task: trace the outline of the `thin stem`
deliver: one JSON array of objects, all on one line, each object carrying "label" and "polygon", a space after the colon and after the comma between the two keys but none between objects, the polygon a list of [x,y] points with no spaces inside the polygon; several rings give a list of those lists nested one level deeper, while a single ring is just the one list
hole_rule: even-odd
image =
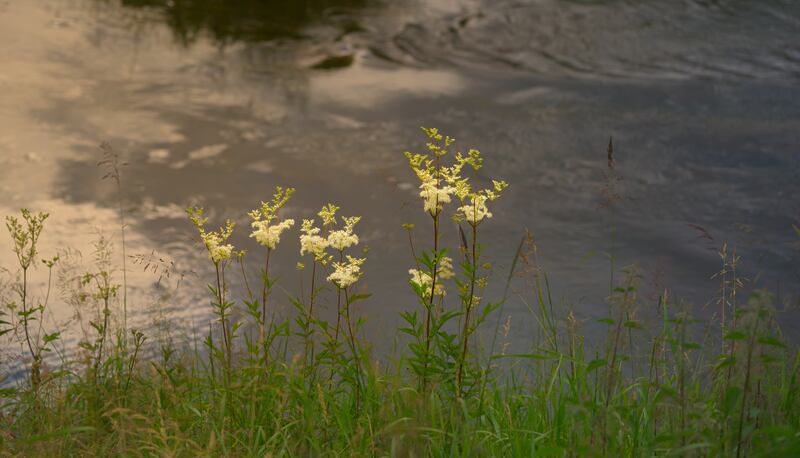
[{"label": "thin stem", "polygon": [[427,379],[428,365],[430,357],[430,352],[431,340],[430,331],[433,311],[439,260],[438,255],[439,225],[439,212],[433,217],[434,231],[434,243],[433,247],[434,255],[434,263],[431,278],[431,291],[429,300],[426,309],[425,341],[426,345],[424,367],[422,379],[422,388],[424,393],[427,383]]},{"label": "thin stem", "polygon": [[313,364],[314,356],[314,344],[313,335],[314,331],[313,322],[313,309],[315,293],[315,287],[316,269],[317,263],[315,258],[312,265],[312,270],[311,289],[307,320],[309,328],[307,339],[305,352],[306,354],[306,359],[308,362],[309,349],[310,351],[310,364]]},{"label": "thin stem", "polygon": [[110,314],[108,303],[108,290],[105,286],[105,290],[101,289],[104,295],[103,298],[104,303],[103,310],[103,316],[104,314],[102,333],[100,339],[97,359],[95,364],[95,372],[97,372],[101,363],[107,332],[108,322]]},{"label": "thin stem", "polygon": [[[262,319],[265,324],[266,318],[266,308],[268,292],[269,272],[269,262],[272,249],[267,249],[265,264],[264,273],[263,285],[262,292]],[[263,334],[263,327],[262,332]]]},{"label": "thin stem", "polygon": [[361,377],[361,370],[359,358],[350,316],[350,302],[346,287],[344,288],[345,302],[345,311],[350,340],[351,351],[356,367],[356,384],[357,388],[356,395],[356,414],[358,414],[360,407]]},{"label": "thin stem", "polygon": [[468,339],[470,332],[469,328],[470,316],[474,300],[474,291],[476,282],[477,262],[477,223],[472,223],[472,254],[471,265],[470,288],[470,295],[467,301],[467,305],[465,313],[464,325],[462,334],[463,336],[462,350],[456,376],[456,396],[460,398],[461,394],[464,366],[467,354],[468,344]]},{"label": "thin stem", "polygon": [[[335,331],[335,340],[338,344],[338,338],[340,330],[341,314],[341,289],[337,289],[337,321]],[[343,251],[340,251],[340,262],[343,262]]]},{"label": "thin stem", "polygon": [[223,334],[223,344],[225,348],[225,354],[226,358],[225,365],[226,369],[229,369],[230,361],[230,346],[227,326],[226,323],[226,315],[225,311],[223,287],[219,264],[218,260],[215,264],[217,286],[218,304],[221,323]]},{"label": "thin stem", "polygon": [[126,242],[124,210],[123,208],[121,184],[120,182],[119,175],[117,175],[117,186],[121,235],[121,243],[123,262],[122,270],[123,276],[123,332],[125,336],[125,342],[127,342],[127,265]]},{"label": "thin stem", "polygon": [[32,358],[35,362],[37,360],[37,356],[33,349],[29,333],[28,317],[27,306],[27,272],[28,268],[26,266],[23,270],[23,284],[21,298],[22,298],[23,316],[23,327],[27,344]]},{"label": "thin stem", "polygon": [[251,302],[253,298],[253,296],[249,283],[248,278],[244,264],[244,258],[243,256],[238,258],[241,269],[243,279],[245,284],[248,297],[248,298]]},{"label": "thin stem", "polygon": [[744,385],[742,397],[742,403],[740,411],[737,438],[737,458],[739,458],[741,454],[743,429],[747,402],[747,398],[751,377],[751,371],[752,357],[755,344],[755,340],[760,319],[757,317],[748,343],[746,368]]},{"label": "thin stem", "polygon": [[313,310],[315,294],[315,288],[316,268],[317,264],[316,259],[313,261],[312,268],[311,291],[309,308],[308,313],[310,319],[313,319]]}]

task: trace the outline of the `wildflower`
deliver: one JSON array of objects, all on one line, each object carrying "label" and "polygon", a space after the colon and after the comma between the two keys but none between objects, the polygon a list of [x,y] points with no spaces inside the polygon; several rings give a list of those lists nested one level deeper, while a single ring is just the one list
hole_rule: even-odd
[{"label": "wildflower", "polygon": [[328,245],[340,252],[359,243],[359,239],[357,235],[353,233],[354,226],[360,221],[361,217],[344,217],[345,227],[342,229],[330,232],[327,239]]},{"label": "wildflower", "polygon": [[488,210],[486,203],[488,198],[484,195],[478,194],[469,195],[471,202],[467,205],[458,208],[458,210],[463,213],[465,220],[472,225],[477,225],[485,218],[491,218],[492,214]]},{"label": "wildflower", "polygon": [[186,210],[188,215],[199,231],[202,240],[208,252],[209,259],[216,264],[230,259],[234,252],[233,245],[225,243],[231,236],[235,225],[233,221],[227,220],[226,225],[213,232],[207,232],[204,227],[209,219],[203,217],[203,207],[191,207]]},{"label": "wildflower", "polygon": [[476,170],[482,166],[482,160],[477,150],[470,150],[466,156],[460,153],[456,153],[453,164],[449,166],[441,165],[442,158],[448,154],[447,148],[454,143],[455,139],[441,135],[436,128],[423,128],[430,141],[427,145],[428,152],[424,154],[405,153],[410,166],[420,180],[420,196],[423,200],[423,209],[435,218],[440,214],[446,204],[451,203],[453,193],[461,200],[470,192],[467,178],[462,178],[461,172],[465,165],[469,165]]},{"label": "wildflower", "polygon": [[[431,296],[431,290],[432,278],[429,273],[416,269],[410,269],[409,273],[411,276],[411,282],[422,288],[422,292],[425,297]],[[435,296],[444,295],[445,291],[441,282],[437,282],[435,288]]]},{"label": "wildflower", "polygon": [[334,262],[333,264],[334,272],[327,277],[327,280],[335,284],[338,288],[342,289],[346,288],[356,282],[361,276],[360,266],[364,263],[365,258],[355,258],[348,255],[347,258],[347,262]]},{"label": "wildflower", "polygon": [[287,203],[295,191],[295,188],[288,188],[276,187],[273,197],[269,202],[261,202],[261,208],[250,211],[248,214],[253,221],[252,223],[253,231],[249,237],[254,238],[259,244],[269,249],[274,249],[279,242],[281,233],[294,225],[294,219],[288,219],[274,225],[270,224],[273,220],[277,219],[279,210]]},{"label": "wildflower", "polygon": [[438,187],[436,181],[432,179],[422,183],[420,186],[421,191],[419,195],[423,198],[424,204],[424,210],[433,215],[440,213],[443,209],[444,205],[451,202],[451,194],[455,191],[454,187],[446,185],[442,187]]},{"label": "wildflower", "polygon": [[470,199],[470,203],[462,206],[457,210],[462,213],[457,215],[457,219],[461,219],[465,220],[470,224],[474,226],[480,223],[483,219],[492,217],[492,213],[488,211],[487,201],[493,201],[500,197],[501,192],[509,185],[504,181],[493,180],[493,188],[489,189],[485,189],[475,193],[468,194],[466,197]]},{"label": "wildflower", "polygon": [[220,234],[213,232],[211,232],[200,235],[209,253],[209,259],[216,263],[224,261],[230,258],[233,252],[233,246],[230,244],[224,244],[224,238],[220,236]]},{"label": "wildflower", "polygon": [[336,219],[335,215],[339,208],[339,207],[329,203],[321,209],[318,213],[323,222],[323,226],[332,226],[336,224]]},{"label": "wildflower", "polygon": [[276,225],[270,225],[267,220],[255,221],[252,223],[253,231],[250,236],[251,238],[255,238],[258,243],[269,249],[275,249],[280,240],[281,233],[294,225],[294,219],[287,219]]},{"label": "wildflower", "polygon": [[313,226],[315,220],[304,219],[301,228],[300,245],[301,247],[300,252],[301,256],[307,253],[311,253],[315,258],[318,261],[324,258],[325,250],[328,246],[328,242],[327,239],[319,235],[320,228]]},{"label": "wildflower", "polygon": [[452,279],[455,275],[453,268],[452,258],[444,256],[440,260],[437,273],[437,277],[444,280]]}]

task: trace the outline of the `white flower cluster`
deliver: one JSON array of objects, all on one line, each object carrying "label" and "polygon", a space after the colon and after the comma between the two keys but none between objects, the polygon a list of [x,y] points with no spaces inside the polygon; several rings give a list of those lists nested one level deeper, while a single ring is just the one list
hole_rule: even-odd
[{"label": "white flower cluster", "polygon": [[301,227],[300,246],[300,254],[301,256],[307,253],[312,254],[317,262],[325,259],[325,250],[328,246],[328,240],[320,235],[320,228],[313,226],[315,220],[304,219]]},{"label": "white flower cluster", "polygon": [[327,239],[328,245],[336,250],[341,252],[350,247],[359,244],[359,237],[353,232],[355,224],[356,224],[360,221],[361,217],[344,217],[345,227],[342,229],[330,232]]},{"label": "white flower cluster", "polygon": [[347,258],[347,262],[334,262],[333,265],[334,270],[327,278],[327,280],[335,284],[338,288],[344,289],[356,282],[362,275],[360,268],[366,258],[355,258],[348,255]]},{"label": "white flower cluster", "polygon": [[451,196],[455,191],[454,187],[447,185],[440,187],[437,186],[436,180],[431,178],[427,181],[423,181],[420,187],[421,191],[419,195],[422,197],[425,211],[433,215],[440,213],[445,205],[451,202]]},{"label": "white flower cluster", "polygon": [[465,218],[467,222],[473,225],[477,225],[479,223],[485,218],[491,218],[492,214],[486,205],[487,197],[484,195],[477,194],[469,196],[471,201],[469,204],[459,207],[458,211],[463,212]]},{"label": "white flower cluster", "polygon": [[[431,289],[432,277],[426,272],[415,269],[410,269],[409,272],[412,282],[422,287],[423,297],[429,297],[431,293]],[[444,288],[441,283],[437,283],[435,287],[435,295],[437,296],[445,294]]]},{"label": "white flower cluster", "polygon": [[444,280],[452,279],[455,275],[453,268],[453,260],[449,257],[444,256],[440,259],[437,271],[437,277]]},{"label": "white flower cluster", "polygon": [[481,167],[482,161],[480,154],[477,150],[470,150],[466,156],[459,153],[455,154],[453,163],[449,166],[441,165],[442,158],[448,154],[448,149],[456,140],[442,135],[434,128],[422,128],[430,140],[427,144],[428,152],[420,154],[405,153],[410,166],[420,180],[420,196],[423,200],[423,207],[425,211],[435,218],[441,213],[445,205],[451,202],[454,193],[461,201],[469,191],[468,179],[461,176],[462,169],[468,165],[476,170]]},{"label": "white flower cluster", "polygon": [[230,259],[234,252],[233,245],[225,243],[231,237],[234,228],[234,224],[231,220],[227,220],[225,226],[221,227],[216,232],[207,232],[204,227],[208,220],[208,218],[203,217],[204,209],[201,207],[189,207],[186,211],[190,218],[195,225],[208,252],[209,259],[216,264]]},{"label": "white flower cluster", "polygon": [[288,201],[295,192],[295,188],[288,188],[276,187],[275,191],[272,198],[269,202],[261,202],[261,207],[250,212],[248,214],[253,221],[252,226],[253,230],[249,237],[255,238],[258,243],[270,250],[275,249],[280,241],[281,233],[294,225],[294,219],[288,219],[276,224],[269,224],[278,218],[278,212]]},{"label": "white flower cluster", "polygon": [[[504,181],[493,180],[493,187],[476,192],[467,194],[465,197],[470,199],[470,203],[460,206],[458,210],[460,213],[456,215],[457,219],[466,220],[471,226],[476,226],[483,220],[487,218],[491,218],[492,214],[487,207],[487,202],[495,200],[501,196],[501,192],[509,185]],[[464,200],[462,197],[462,204]]]},{"label": "white flower cluster", "polygon": [[[438,296],[446,294],[442,280],[447,280],[453,278],[455,275],[453,268],[452,259],[448,257],[441,257],[437,270],[437,282],[434,289],[434,295]],[[411,281],[423,288],[423,295],[427,297],[431,295],[431,284],[433,283],[431,275],[427,272],[416,269],[410,269]]]},{"label": "white flower cluster", "polygon": [[255,221],[252,223],[253,231],[250,236],[251,238],[255,238],[259,244],[269,249],[275,249],[280,240],[281,233],[294,225],[294,219],[287,219],[276,225],[270,225],[268,220]]},{"label": "white flower cluster", "polygon": [[231,257],[234,249],[233,245],[223,243],[224,241],[220,234],[213,232],[203,233],[202,232],[201,237],[208,251],[209,259],[216,263],[224,261]]}]

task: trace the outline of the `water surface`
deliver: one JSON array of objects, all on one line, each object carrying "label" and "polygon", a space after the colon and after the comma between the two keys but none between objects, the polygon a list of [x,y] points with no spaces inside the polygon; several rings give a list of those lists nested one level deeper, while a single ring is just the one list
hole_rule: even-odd
[{"label": "water surface", "polygon": [[[119,243],[116,189],[98,166],[100,143],[107,140],[128,164],[122,171],[123,206],[129,220],[127,250],[173,272],[167,279],[129,261],[131,322],[148,327],[159,316],[173,324],[164,328],[180,335],[210,319],[204,287],[211,269],[182,210],[189,204],[205,205],[214,224],[231,217],[246,228],[245,212],[267,198],[276,184],[299,189],[284,216],[299,219],[313,215],[323,203],[338,202],[344,214],[364,215],[358,230],[369,250],[364,287],[375,294],[359,311],[368,318],[366,332],[383,349],[392,344],[384,328],[397,326],[397,313],[415,304],[405,278],[413,263],[401,223],[417,224],[419,248],[430,242],[422,236],[430,224],[415,195],[416,183],[401,153],[424,146],[419,126],[437,126],[457,139],[459,147],[481,149],[487,160],[477,179],[504,178],[511,186],[481,231],[499,285],[527,228],[535,235],[560,314],[571,308],[587,323],[605,314],[610,268],[601,252],[614,253],[617,267],[637,263],[642,273],[642,308],[650,311],[660,290],[695,304],[698,315],[712,314],[719,281],[710,278],[721,267],[717,251],[725,242],[736,247],[748,286],[780,290],[779,308],[797,305],[800,269],[794,224],[800,225],[800,40],[800,4],[790,1],[740,1],[304,0],[123,0],[0,0],[0,212],[9,215],[22,206],[52,212],[41,253],[46,256],[68,245],[82,251],[84,265],[91,260],[91,245],[100,229]],[[293,234],[280,245],[273,265],[286,291],[277,291],[275,301],[284,310],[298,286],[298,248]],[[512,338],[527,342],[536,325],[522,299],[525,283],[517,283],[504,313],[513,317]],[[601,206],[606,174],[606,144],[613,135],[622,199],[610,210]],[[61,300],[53,300],[53,327],[70,319],[74,311]],[[0,265],[14,272],[9,239],[0,237]],[[257,248],[241,229],[234,242],[256,254]],[[785,327],[797,328],[797,315],[781,314]],[[446,226],[445,239],[456,248],[455,226]],[[37,271],[36,283],[43,287],[45,271]],[[257,260],[248,267],[255,276]]]}]

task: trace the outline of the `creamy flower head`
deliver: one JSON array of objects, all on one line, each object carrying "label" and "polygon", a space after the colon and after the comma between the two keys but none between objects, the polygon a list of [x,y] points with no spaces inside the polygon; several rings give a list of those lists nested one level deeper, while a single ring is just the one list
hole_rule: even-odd
[{"label": "creamy flower head", "polygon": [[216,263],[224,261],[230,258],[232,255],[234,247],[230,244],[225,244],[221,243],[220,239],[216,233],[207,233],[202,237],[208,251],[209,259]]},{"label": "creamy flower head", "polygon": [[424,210],[434,216],[435,216],[443,210],[444,205],[451,202],[451,196],[456,190],[453,186],[445,185],[439,188],[435,180],[424,181],[420,186],[420,197],[422,197]]},{"label": "creamy flower head", "polygon": [[453,279],[455,275],[453,268],[453,260],[449,257],[445,256],[440,259],[439,264],[437,270],[437,277],[443,280]]},{"label": "creamy flower head", "polygon": [[[431,291],[432,277],[426,272],[416,269],[409,269],[409,273],[411,276],[411,281],[421,287],[423,295],[427,297],[431,295]],[[435,295],[445,295],[443,284],[437,281],[435,288]]]},{"label": "creamy flower head", "polygon": [[347,262],[334,262],[333,265],[334,270],[327,278],[327,280],[335,284],[338,288],[344,289],[358,281],[362,274],[360,268],[366,258],[355,258],[348,255],[347,258]]},{"label": "creamy flower head", "polygon": [[427,152],[423,154],[406,152],[405,155],[409,162],[409,165],[420,181],[420,191],[419,195],[423,200],[423,207],[425,211],[435,218],[442,212],[444,206],[452,201],[453,193],[462,201],[469,192],[468,179],[461,176],[462,171],[467,164],[475,170],[481,168],[482,162],[479,151],[472,149],[465,155],[461,153],[456,153],[449,166],[442,164],[445,156],[449,153],[448,148],[456,141],[448,136],[443,136],[436,128],[422,128],[430,141],[426,144]]},{"label": "creamy flower head", "polygon": [[474,194],[469,197],[471,202],[469,204],[459,207],[458,211],[462,212],[466,221],[472,225],[478,225],[483,219],[492,217],[492,213],[490,213],[486,204],[488,197],[481,194]]},{"label": "creamy flower head", "polygon": [[251,238],[255,238],[259,244],[269,249],[275,249],[280,240],[281,233],[294,225],[294,219],[288,219],[276,224],[269,224],[278,219],[278,212],[288,201],[295,192],[295,188],[288,188],[276,187],[272,199],[268,202],[261,202],[260,208],[251,211],[248,214],[253,221],[252,226],[253,230],[250,235]]},{"label": "creamy flower head", "polygon": [[255,221],[252,223],[253,231],[250,236],[251,238],[255,238],[259,244],[269,249],[275,249],[280,240],[281,233],[294,225],[294,219],[287,219],[276,225],[270,225],[268,220],[259,221]]},{"label": "creamy flower head", "polygon": [[204,227],[208,220],[203,214],[204,210],[202,207],[189,207],[186,211],[190,218],[197,228],[203,242],[208,252],[209,259],[216,263],[222,262],[231,258],[234,249],[233,245],[225,243],[232,235],[235,224],[232,220],[227,220],[226,225],[213,232],[207,232]]},{"label": "creamy flower head", "polygon": [[312,254],[315,258],[315,260],[320,261],[325,258],[325,250],[328,246],[328,242],[327,239],[319,235],[320,231],[320,228],[314,226],[314,220],[304,219],[301,228],[302,235],[300,237],[300,252],[301,256],[307,253]]},{"label": "creamy flower head", "polygon": [[488,211],[487,202],[497,200],[508,186],[507,182],[500,180],[492,180],[493,185],[492,188],[486,189],[473,193],[469,193],[466,197],[470,202],[464,203],[465,198],[461,198],[463,205],[457,210],[461,213],[454,215],[457,221],[465,220],[470,224],[474,226],[478,225],[482,220],[492,217],[492,213]]},{"label": "creamy flower head", "polygon": [[359,244],[359,237],[353,232],[355,224],[356,224],[360,221],[361,217],[343,217],[343,221],[345,222],[345,227],[342,229],[330,232],[327,239],[327,242],[329,246],[341,252],[350,247]]}]

